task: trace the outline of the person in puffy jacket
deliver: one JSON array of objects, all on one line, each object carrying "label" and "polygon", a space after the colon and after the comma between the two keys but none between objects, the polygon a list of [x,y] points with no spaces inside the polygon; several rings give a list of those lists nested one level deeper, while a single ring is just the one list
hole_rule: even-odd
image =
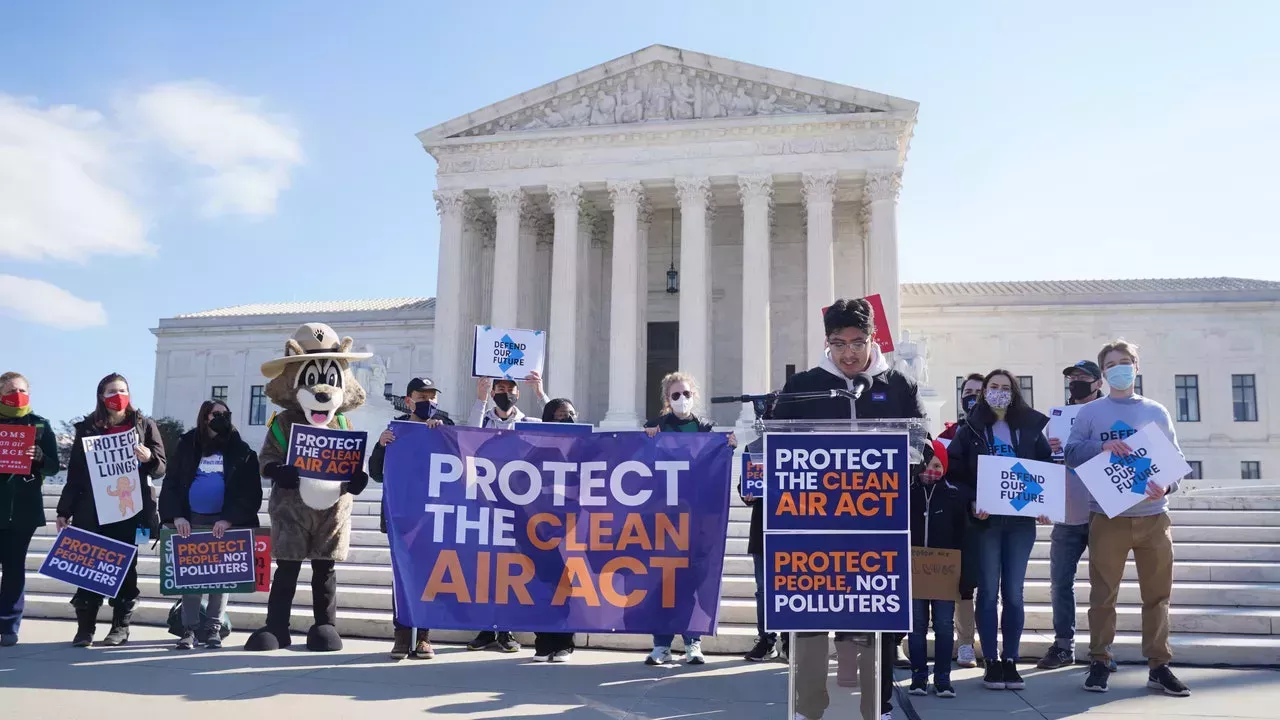
[{"label": "person in puffy jacket", "polygon": [[[57,525],[59,530],[69,525],[133,545],[137,541],[138,528],[147,528],[153,537],[158,534],[160,523],[150,480],[164,476],[166,469],[166,455],[162,437],[156,423],[131,406],[128,382],[122,375],[112,373],[97,383],[95,411],[74,426],[76,431],[68,466],[66,482],[57,506]],[[142,507],[137,513],[125,519],[104,524],[99,522],[88,462],[82,441],[86,438],[133,431],[139,440],[134,448],[134,455],[139,463],[136,481],[141,491]],[[111,628],[102,643],[108,646],[118,646],[128,641],[130,624],[139,594],[137,583],[137,559],[135,555],[116,597],[109,602],[113,610]],[[87,647],[92,644],[96,620],[105,596],[79,588],[70,602],[76,609],[78,627],[72,644],[77,647]]]}]

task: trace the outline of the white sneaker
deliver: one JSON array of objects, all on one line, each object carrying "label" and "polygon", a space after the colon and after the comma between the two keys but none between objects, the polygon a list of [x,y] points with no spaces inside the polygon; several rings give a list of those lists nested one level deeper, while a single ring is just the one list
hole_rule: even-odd
[{"label": "white sneaker", "polygon": [[672,654],[669,646],[656,646],[652,651],[645,659],[645,664],[652,666],[670,664],[672,661]]},{"label": "white sneaker", "polygon": [[551,658],[551,654],[544,654],[542,655],[536,654],[532,657],[532,661],[536,663],[542,663],[549,662]]},{"label": "white sneaker", "polygon": [[893,716],[891,712],[886,713],[882,713],[879,720],[893,720]]},{"label": "white sneaker", "polygon": [[565,663],[569,662],[572,656],[572,652],[566,649],[557,651],[550,656],[550,663]]},{"label": "white sneaker", "polygon": [[702,651],[700,639],[688,644],[686,651],[686,663],[693,665],[698,665],[705,664],[706,661]]},{"label": "white sneaker", "polygon": [[972,645],[960,645],[957,652],[957,663],[960,667],[967,668],[973,668],[977,666],[975,653]]}]

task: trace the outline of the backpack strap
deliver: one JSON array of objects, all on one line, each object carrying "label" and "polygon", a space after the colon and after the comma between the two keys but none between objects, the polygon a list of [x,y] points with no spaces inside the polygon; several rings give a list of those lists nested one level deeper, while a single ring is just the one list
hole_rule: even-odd
[{"label": "backpack strap", "polygon": [[347,420],[343,414],[339,413],[335,415],[335,419],[337,420],[339,425],[339,429],[344,430],[349,430],[350,428]]},{"label": "backpack strap", "polygon": [[273,412],[268,421],[269,431],[281,448],[288,448],[288,440],[278,425],[274,422],[276,418],[276,413]]}]

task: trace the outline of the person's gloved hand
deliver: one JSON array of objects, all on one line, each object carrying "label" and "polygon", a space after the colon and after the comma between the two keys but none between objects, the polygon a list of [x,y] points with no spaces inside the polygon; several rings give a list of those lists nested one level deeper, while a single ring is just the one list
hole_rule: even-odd
[{"label": "person's gloved hand", "polygon": [[275,486],[280,489],[290,489],[294,490],[298,489],[300,482],[299,474],[297,468],[280,463],[271,463],[264,467],[264,474],[272,480]]},{"label": "person's gloved hand", "polygon": [[367,486],[369,479],[368,474],[362,470],[356,470],[349,481],[344,484],[344,491],[354,496],[361,494]]}]

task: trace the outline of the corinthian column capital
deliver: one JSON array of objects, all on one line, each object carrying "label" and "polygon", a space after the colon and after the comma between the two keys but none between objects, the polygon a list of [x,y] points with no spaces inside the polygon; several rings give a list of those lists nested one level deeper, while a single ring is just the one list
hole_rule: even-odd
[{"label": "corinthian column capital", "polygon": [[864,202],[892,201],[897,202],[901,185],[901,169],[893,170],[873,170],[867,172],[864,194]]},{"label": "corinthian column capital", "polygon": [[675,179],[677,197],[681,208],[685,208],[692,204],[709,205],[711,198],[710,181],[708,177],[680,177]]},{"label": "corinthian column capital", "polygon": [[460,216],[465,208],[469,200],[465,192],[461,190],[434,190],[433,195],[437,212],[443,217],[447,214],[456,214]]},{"label": "corinthian column capital", "polygon": [[577,210],[581,202],[583,191],[581,186],[577,184],[555,184],[547,186],[554,212],[564,209],[570,209]]},{"label": "corinthian column capital", "polygon": [[608,181],[607,186],[614,208],[629,206],[638,206],[644,198],[643,186],[637,181]]},{"label": "corinthian column capital", "polygon": [[525,203],[525,192],[519,187],[505,187],[503,188],[490,188],[489,193],[492,199],[495,213],[501,213],[507,211],[513,211],[518,213],[522,210]]},{"label": "corinthian column capital", "polygon": [[837,176],[836,171],[823,171],[821,172],[807,172],[802,174],[802,192],[806,205],[817,203],[832,203],[836,186]]},{"label": "corinthian column capital", "polygon": [[743,205],[756,201],[763,200],[767,202],[772,202],[772,176],[767,174],[738,175],[739,196]]}]

